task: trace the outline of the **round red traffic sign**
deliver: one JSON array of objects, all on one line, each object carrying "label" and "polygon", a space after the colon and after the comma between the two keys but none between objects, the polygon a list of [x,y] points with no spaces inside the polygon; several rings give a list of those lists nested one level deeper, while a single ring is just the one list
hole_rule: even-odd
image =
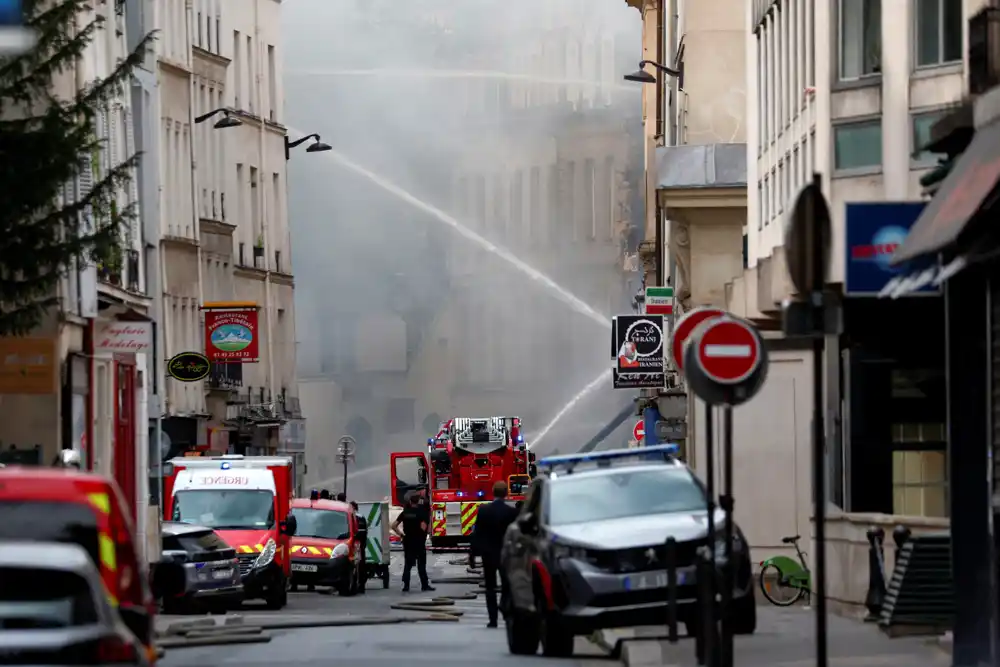
[{"label": "round red traffic sign", "polygon": [[683,371],[684,343],[694,330],[703,322],[709,319],[723,316],[726,312],[716,308],[702,307],[693,310],[686,314],[675,324],[671,340],[671,353],[675,366],[678,370]]},{"label": "round red traffic sign", "polygon": [[711,380],[720,384],[731,385],[741,383],[752,375],[757,369],[761,362],[762,351],[760,338],[752,326],[742,320],[726,318],[706,323],[704,330],[697,342],[697,360],[705,374]]},{"label": "round red traffic sign", "polygon": [[635,425],[633,429],[633,435],[635,440],[639,441],[643,440],[645,432],[644,431],[644,421],[638,421]]}]

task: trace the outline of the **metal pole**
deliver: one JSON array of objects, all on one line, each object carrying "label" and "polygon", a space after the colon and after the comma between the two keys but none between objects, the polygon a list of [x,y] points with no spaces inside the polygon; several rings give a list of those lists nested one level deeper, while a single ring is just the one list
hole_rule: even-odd
[{"label": "metal pole", "polygon": [[[820,234],[814,232],[811,245],[813,253],[812,264],[814,283],[813,302],[814,322],[813,359],[813,466],[814,512],[816,544],[815,555],[815,576],[814,583],[816,598],[815,608],[816,612],[816,667],[828,667],[827,635],[826,562],[825,539],[826,497],[825,450],[825,430],[823,408],[823,357],[824,353],[823,316],[824,312],[823,293],[826,277],[823,273],[824,251]],[[819,173],[814,173],[814,183],[819,189],[823,183]]]},{"label": "metal pole", "polygon": [[153,393],[156,398],[155,402],[156,414],[154,422],[154,435],[155,443],[152,450],[156,452],[157,460],[156,466],[157,474],[157,503],[159,518],[162,523],[164,516],[164,479],[163,454],[161,446],[162,438],[162,407],[161,384],[159,369],[158,322],[154,319],[152,323],[152,351]]},{"label": "metal pole", "polygon": [[348,457],[345,455],[343,458],[343,492],[346,496],[347,491],[348,471]]},{"label": "metal pole", "polygon": [[678,583],[677,578],[677,574],[676,539],[672,536],[667,538],[665,546],[665,552],[667,572],[668,619],[667,622],[668,638],[671,643],[676,643],[678,640],[677,587]]},{"label": "metal pole", "polygon": [[716,667],[718,651],[715,642],[717,636],[715,607],[716,599],[716,558],[715,541],[716,537],[715,522],[715,462],[714,439],[713,406],[706,403],[705,408],[706,474],[707,514],[707,557],[703,572],[708,575],[705,583],[706,599],[703,603],[706,607],[703,611],[704,653],[705,664],[709,667]]},{"label": "metal pole", "polygon": [[732,626],[732,596],[734,584],[733,546],[734,530],[733,507],[733,424],[732,407],[727,405],[723,409],[723,494],[721,498],[721,505],[725,513],[723,582],[722,601],[722,623],[721,662],[722,667],[733,667],[734,653]]}]

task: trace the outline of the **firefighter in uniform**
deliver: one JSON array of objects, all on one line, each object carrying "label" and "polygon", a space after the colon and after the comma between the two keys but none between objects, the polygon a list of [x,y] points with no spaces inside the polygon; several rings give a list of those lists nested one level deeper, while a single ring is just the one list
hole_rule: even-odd
[{"label": "firefighter in uniform", "polygon": [[[402,538],[405,562],[402,578],[404,592],[409,591],[411,569],[416,565],[421,584],[421,591],[432,591],[436,589],[430,585],[426,569],[426,541],[429,524],[429,512],[427,508],[422,506],[418,495],[411,493],[406,495],[406,506],[401,512],[391,527],[393,532]],[[400,533],[400,525],[404,529]]]}]

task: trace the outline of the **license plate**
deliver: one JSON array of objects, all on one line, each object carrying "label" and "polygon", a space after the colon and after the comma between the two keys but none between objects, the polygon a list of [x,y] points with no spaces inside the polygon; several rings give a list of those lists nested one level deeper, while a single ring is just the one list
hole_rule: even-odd
[{"label": "license plate", "polygon": [[294,562],[291,566],[291,571],[306,572],[318,572],[318,566],[309,564],[296,564]]},{"label": "license plate", "polygon": [[[652,572],[642,573],[625,577],[623,581],[623,588],[628,591],[654,589],[667,587],[667,576],[666,572],[661,571],[659,572]],[[682,586],[685,582],[685,573],[681,572],[677,572],[677,584]]]},{"label": "license plate", "polygon": [[233,569],[226,569],[222,570],[217,570],[213,571],[212,576],[215,579],[228,579],[233,577]]}]

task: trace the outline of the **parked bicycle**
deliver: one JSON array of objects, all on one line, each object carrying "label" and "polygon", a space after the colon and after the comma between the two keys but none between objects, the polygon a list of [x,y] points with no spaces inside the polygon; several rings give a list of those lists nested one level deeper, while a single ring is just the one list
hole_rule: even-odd
[{"label": "parked bicycle", "polygon": [[806,555],[800,548],[798,544],[801,536],[797,535],[782,538],[782,543],[794,545],[798,560],[783,555],[775,556],[761,562],[761,568],[759,581],[762,594],[772,604],[783,607],[793,605],[803,597],[811,594],[811,575],[805,560]]}]

